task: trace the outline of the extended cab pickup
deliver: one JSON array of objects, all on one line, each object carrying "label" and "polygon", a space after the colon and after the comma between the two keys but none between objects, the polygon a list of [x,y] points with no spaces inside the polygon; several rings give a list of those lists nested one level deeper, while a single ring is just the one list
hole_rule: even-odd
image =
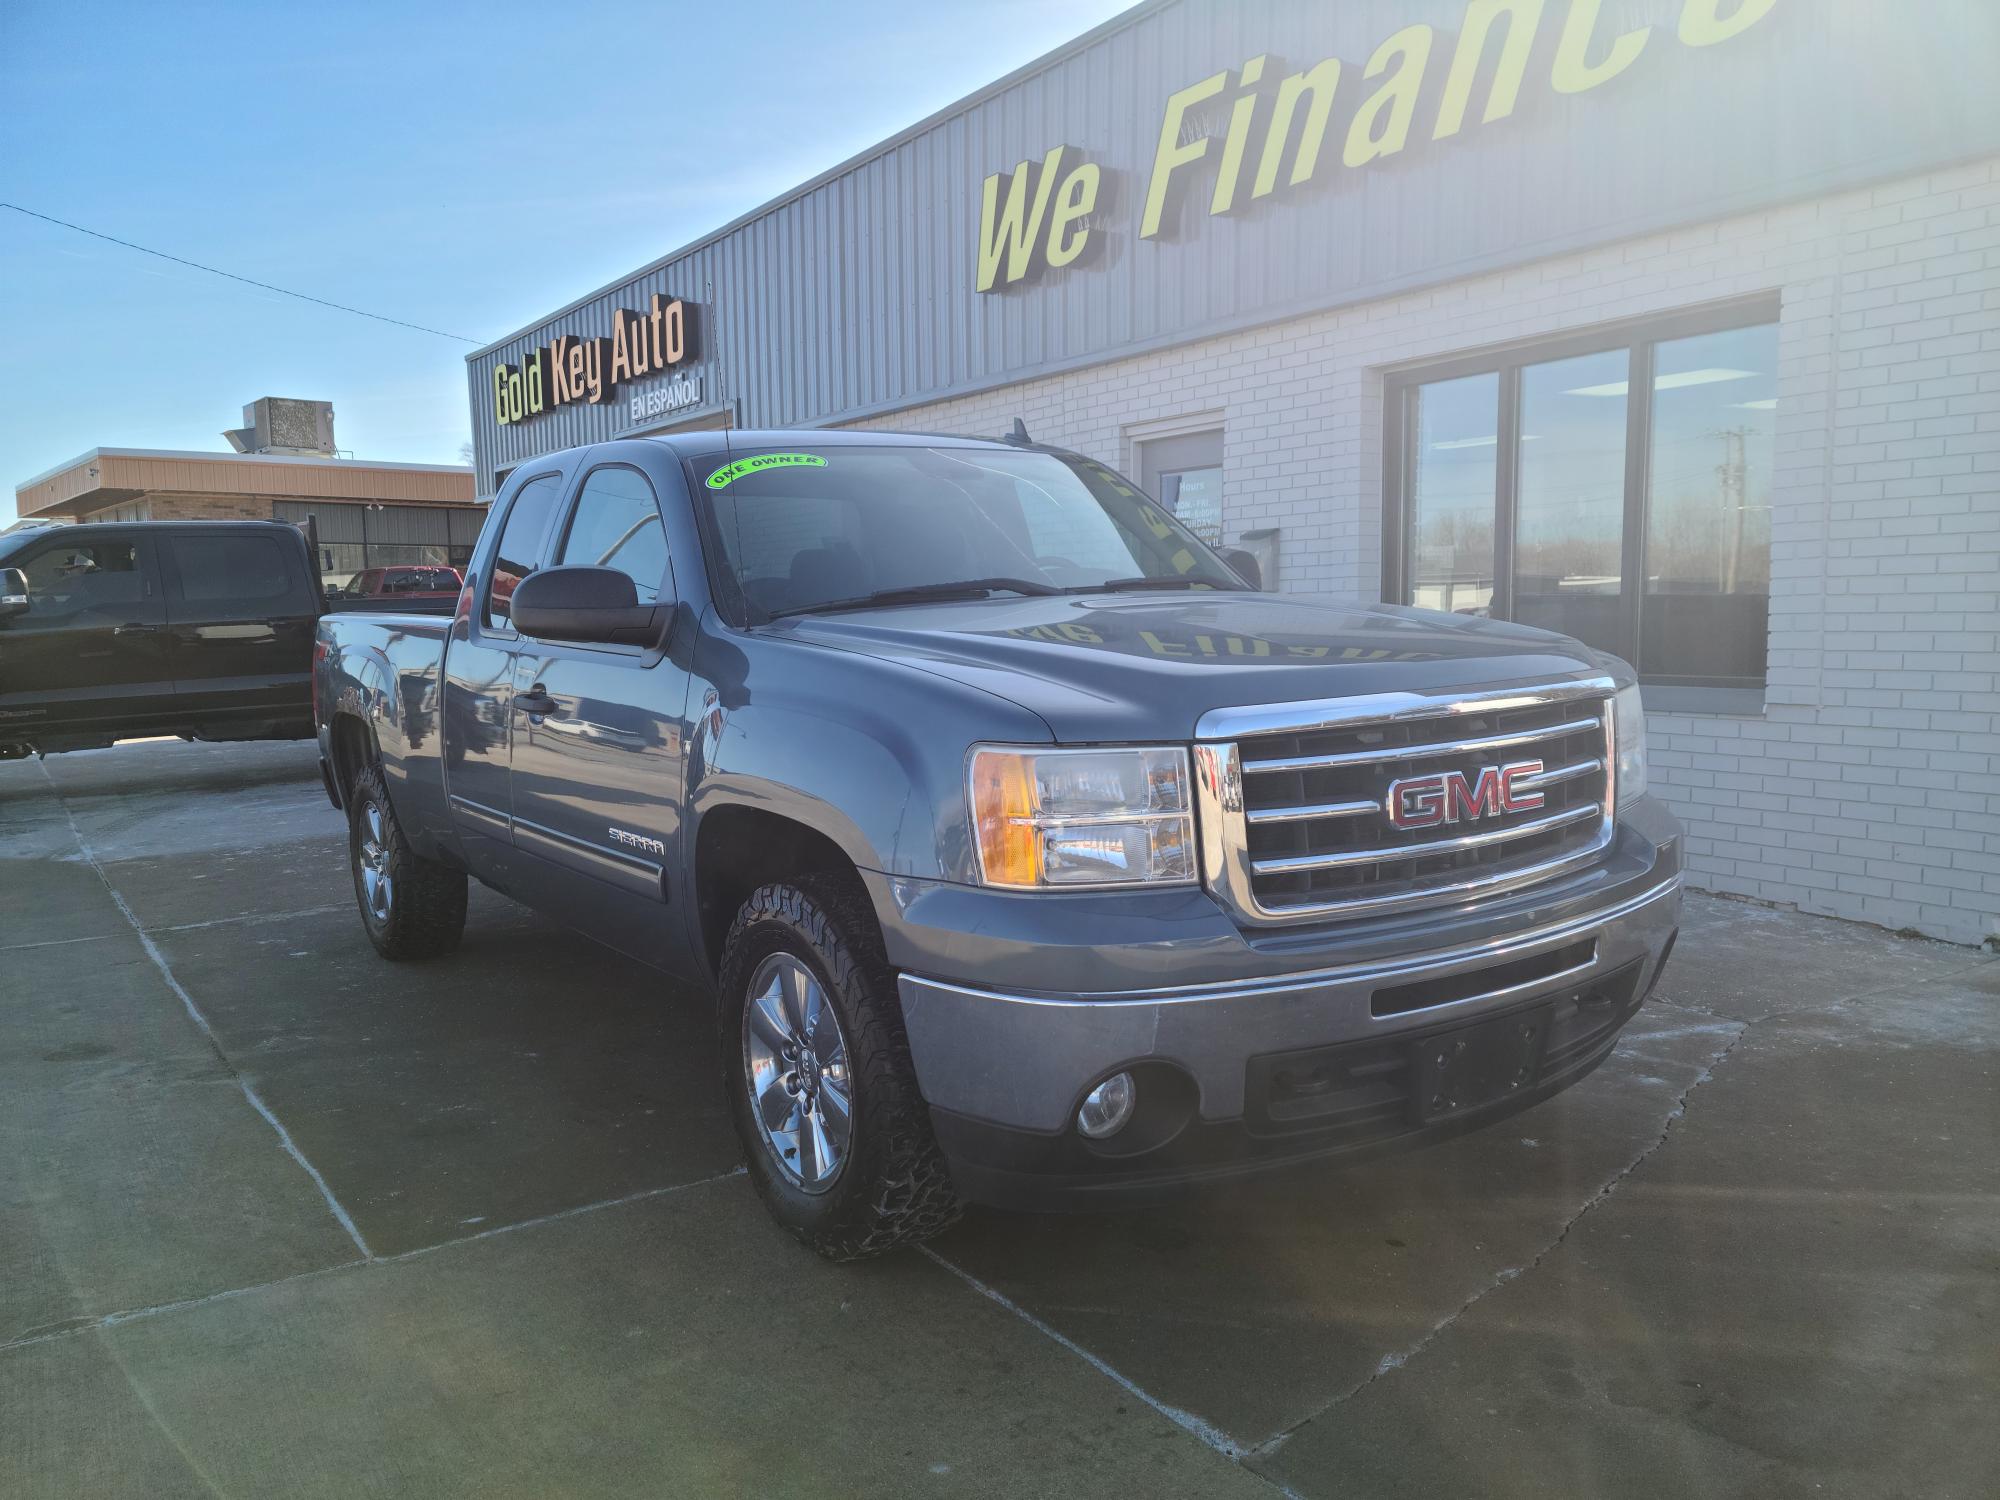
[{"label": "extended cab pickup", "polygon": [[857,433],[731,432],[619,441],[524,463],[496,499],[453,620],[349,613],[323,620],[316,697],[330,796],[349,814],[353,877],[365,932],[389,958],[436,956],[459,942],[469,875],[717,996],[726,1092],[759,1189],[778,1219],[824,1255],[849,1258],[936,1231],[968,1200],[1025,1206],[1129,1202],[1254,1170],[1429,1141],[1522,1109],[1579,1080],[1604,1058],[1659,976],[1679,924],[1681,833],[1647,788],[1639,695],[1624,664],[1554,634],[1484,620],[1269,594],[1103,465],[1023,443]]},{"label": "extended cab pickup", "polygon": [[121,738],[168,735],[207,740],[309,738],[314,730],[309,694],[314,631],[323,600],[303,532],[282,522],[133,522],[49,526],[0,536],[0,759],[108,745]]}]

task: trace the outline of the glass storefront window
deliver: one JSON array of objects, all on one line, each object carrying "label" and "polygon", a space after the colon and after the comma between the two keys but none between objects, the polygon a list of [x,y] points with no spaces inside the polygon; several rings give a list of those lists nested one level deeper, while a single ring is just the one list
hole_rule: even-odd
[{"label": "glass storefront window", "polygon": [[1491,373],[1424,385],[1417,390],[1411,485],[1411,602],[1422,607],[1474,615],[1490,614],[1495,582],[1495,490],[1499,421],[1499,376]]},{"label": "glass storefront window", "polygon": [[1647,675],[1701,680],[1761,679],[1765,670],[1770,578],[1771,496],[1777,404],[1777,330],[1769,324],[1662,342],[1654,352],[1645,588],[1638,667]]},{"label": "glass storefront window", "polygon": [[1489,613],[1566,634],[1631,660],[1648,683],[1696,688],[1761,688],[1767,659],[1778,325],[1770,320],[1731,326],[1724,315],[1706,311],[1662,320],[1617,340],[1560,339],[1481,362],[1468,360],[1438,370],[1436,379],[1390,377],[1391,519],[1385,585],[1408,604],[1461,613]]},{"label": "glass storefront window", "polygon": [[1623,349],[1524,367],[1520,372],[1520,422],[1514,565],[1514,619],[1565,634],[1604,649],[1620,650],[1622,559],[1626,484],[1625,465],[1629,356]]}]

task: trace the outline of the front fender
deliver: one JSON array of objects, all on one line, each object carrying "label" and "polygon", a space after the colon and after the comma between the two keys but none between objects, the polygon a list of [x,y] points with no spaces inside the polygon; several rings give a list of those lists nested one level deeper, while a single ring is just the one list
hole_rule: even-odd
[{"label": "front fender", "polygon": [[[1013,703],[947,678],[838,649],[748,635],[730,635],[696,664],[698,677],[710,684],[691,735],[689,808],[696,822],[712,808],[734,802],[787,817],[831,838],[860,870],[965,883],[976,880],[964,780],[969,746],[986,741],[1046,744],[1053,738],[1044,720]],[[704,666],[737,667],[740,677],[701,670]]]}]

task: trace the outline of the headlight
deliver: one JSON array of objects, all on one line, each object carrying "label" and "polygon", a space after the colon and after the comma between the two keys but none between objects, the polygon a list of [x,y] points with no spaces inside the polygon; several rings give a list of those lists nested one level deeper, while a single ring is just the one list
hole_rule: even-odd
[{"label": "headlight", "polygon": [[969,768],[969,796],[981,875],[986,885],[1015,889],[1186,883],[1196,878],[1188,758],[1184,748],[1026,750],[984,747],[973,750]]},{"label": "headlight", "polygon": [[1613,709],[1617,759],[1615,771],[1616,804],[1620,808],[1646,794],[1647,786],[1646,730],[1639,686],[1633,685],[1620,690],[1615,695]]}]

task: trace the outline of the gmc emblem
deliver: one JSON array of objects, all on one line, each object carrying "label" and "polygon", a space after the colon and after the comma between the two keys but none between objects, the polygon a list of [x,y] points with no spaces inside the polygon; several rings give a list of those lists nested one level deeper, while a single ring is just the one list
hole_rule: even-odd
[{"label": "gmc emblem", "polygon": [[1540,759],[1480,768],[1474,778],[1455,770],[1397,779],[1388,788],[1384,806],[1390,824],[1399,829],[1421,829],[1542,808],[1545,801],[1544,793],[1524,787],[1521,783],[1542,773],[1545,764]]}]

